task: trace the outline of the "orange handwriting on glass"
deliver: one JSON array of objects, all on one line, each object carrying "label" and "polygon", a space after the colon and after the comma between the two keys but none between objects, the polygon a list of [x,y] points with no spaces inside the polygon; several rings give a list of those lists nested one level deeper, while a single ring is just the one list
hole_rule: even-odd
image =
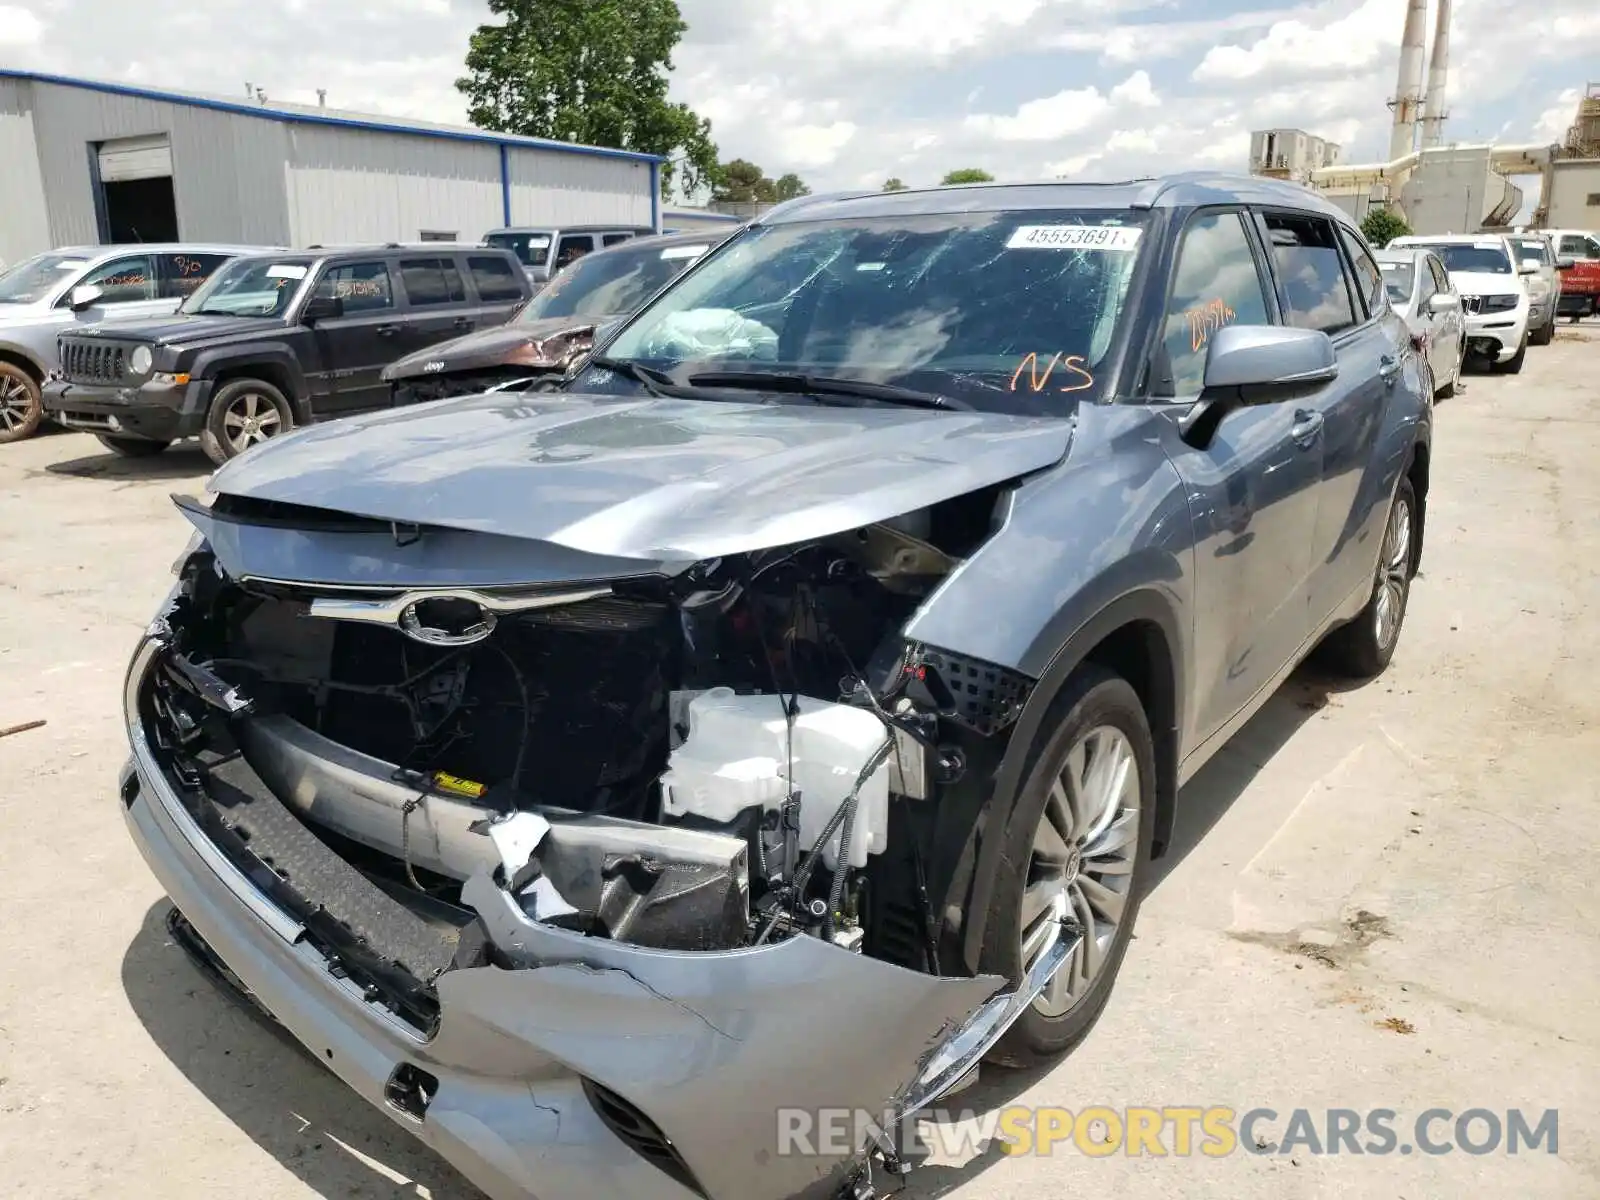
[{"label": "orange handwriting on glass", "polygon": [[1065,393],[1085,390],[1093,386],[1094,378],[1085,366],[1086,360],[1083,356],[1055,353],[1041,365],[1041,358],[1038,352],[1030,352],[1020,361],[1011,378],[1010,390],[1017,391],[1025,371],[1028,377],[1027,389],[1037,393],[1047,389],[1054,381],[1057,385],[1052,390]]},{"label": "orange handwriting on glass", "polygon": [[1214,332],[1233,322],[1237,314],[1221,299],[1217,297],[1185,311],[1185,315],[1191,338],[1191,350],[1197,352],[1205,346]]}]

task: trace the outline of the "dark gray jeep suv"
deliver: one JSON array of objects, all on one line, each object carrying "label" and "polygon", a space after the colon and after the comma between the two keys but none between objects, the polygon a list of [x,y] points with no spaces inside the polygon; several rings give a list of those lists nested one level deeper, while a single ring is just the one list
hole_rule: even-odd
[{"label": "dark gray jeep suv", "polygon": [[125,687],[132,760],[121,786],[131,832],[174,902],[177,940],[286,1027],[340,1076],[497,1197],[754,1200],[859,1195],[893,1145],[786,1145],[787,1118],[841,1106],[896,1119],[947,1092],[981,1059],[1022,1064],[1065,1052],[1103,1010],[1184,784],[1315,646],[1356,676],[1381,672],[1394,652],[1421,548],[1429,471],[1432,385],[1359,232],[1305,189],[1253,178],[1191,176],[1107,185],[989,186],[805,199],[780,206],[711,252],[609,334],[561,394],[465,397],[313,427],[281,437],[217,471],[208,500],[179,500],[198,532],[171,596],[139,645]]}]

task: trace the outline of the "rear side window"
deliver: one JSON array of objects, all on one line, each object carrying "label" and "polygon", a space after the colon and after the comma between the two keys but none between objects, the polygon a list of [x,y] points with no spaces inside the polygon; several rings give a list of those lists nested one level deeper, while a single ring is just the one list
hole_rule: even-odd
[{"label": "rear side window", "polygon": [[563,235],[558,244],[555,266],[558,270],[594,250],[594,238],[590,235]]},{"label": "rear side window", "polygon": [[388,309],[395,306],[387,264],[381,261],[345,264],[328,269],[318,283],[315,294],[320,297],[331,297],[343,300],[346,313],[355,313]]},{"label": "rear side window", "polygon": [[412,306],[428,306],[465,301],[465,291],[463,282],[453,261],[448,259],[403,259],[399,264],[403,287]]},{"label": "rear side window", "polygon": [[1266,292],[1239,212],[1204,213],[1190,222],[1180,242],[1162,334],[1150,371],[1150,394],[1158,399],[1197,395],[1201,391],[1211,338],[1219,328],[1232,324],[1261,325],[1270,323]]},{"label": "rear side window", "polygon": [[494,256],[471,256],[467,262],[480,298],[484,302],[499,302],[520,300],[523,296],[515,268],[503,258]]},{"label": "rear side window", "polygon": [[1265,215],[1277,278],[1285,303],[1287,324],[1334,334],[1358,324],[1354,301],[1347,281],[1333,223],[1323,218],[1272,213]]},{"label": "rear side window", "polygon": [[1354,270],[1357,286],[1363,295],[1367,316],[1376,316],[1388,307],[1382,272],[1361,240],[1342,228],[1340,233]]},{"label": "rear side window", "polygon": [[219,267],[229,259],[227,255],[196,253],[177,253],[156,255],[158,295],[166,299],[186,299]]}]

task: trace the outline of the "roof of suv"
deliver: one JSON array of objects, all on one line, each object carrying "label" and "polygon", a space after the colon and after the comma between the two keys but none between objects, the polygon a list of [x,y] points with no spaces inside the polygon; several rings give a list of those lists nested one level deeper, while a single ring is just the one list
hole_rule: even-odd
[{"label": "roof of suv", "polygon": [[557,230],[563,233],[584,233],[626,231],[634,231],[647,232],[651,230],[650,226],[620,222],[605,224],[564,224],[557,221],[541,225],[521,225],[500,227],[488,231],[485,235],[527,233],[541,233]]},{"label": "roof of suv", "polygon": [[1509,235],[1501,233],[1481,233],[1476,234],[1408,235],[1397,238],[1390,244],[1400,248],[1439,245],[1472,245],[1487,241],[1504,241]]},{"label": "roof of suv", "polygon": [[206,243],[194,242],[172,242],[168,243],[133,243],[87,246],[66,246],[53,249],[53,254],[96,259],[122,254],[143,253],[224,253],[237,256],[247,254],[281,252],[282,248],[268,246]]},{"label": "roof of suv", "polygon": [[1211,204],[1257,204],[1297,209],[1350,223],[1350,217],[1318,193],[1301,185],[1255,176],[1228,173],[1190,172],[1160,177],[1104,182],[1053,181],[959,185],[888,192],[836,193],[804,197],[779,204],[751,223],[764,225],[791,222],[927,213],[1009,211],[1021,209],[1120,209],[1182,208]]}]

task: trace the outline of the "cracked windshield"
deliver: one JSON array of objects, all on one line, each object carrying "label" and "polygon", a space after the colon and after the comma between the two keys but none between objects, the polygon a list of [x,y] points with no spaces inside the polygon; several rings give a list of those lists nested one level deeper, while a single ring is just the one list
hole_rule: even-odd
[{"label": "cracked windshield", "polygon": [[728,373],[793,376],[913,389],[933,398],[928,405],[1034,416],[1066,415],[1078,401],[1103,395],[1103,367],[1118,329],[1144,232],[1136,213],[1108,210],[1042,210],[903,216],[778,225],[749,232],[712,257],[625,328],[576,387],[606,391],[646,385],[611,368],[631,362],[677,385],[715,389],[725,384],[760,391],[757,378],[730,384]]}]

